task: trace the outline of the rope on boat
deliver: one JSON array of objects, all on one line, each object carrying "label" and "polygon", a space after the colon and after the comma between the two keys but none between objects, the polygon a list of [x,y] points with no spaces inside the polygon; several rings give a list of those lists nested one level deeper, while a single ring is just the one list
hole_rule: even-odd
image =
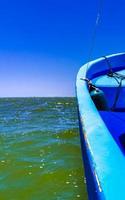
[{"label": "rope on boat", "polygon": [[116,106],[117,103],[120,95],[121,90],[122,82],[123,79],[121,79],[118,87],[116,91],[116,94],[114,102],[112,107],[111,110],[115,110]]},{"label": "rope on boat", "polygon": [[106,56],[103,56],[105,59],[109,67],[109,73],[108,71],[107,76],[114,78],[118,84],[117,91],[116,89],[116,94],[113,105],[111,109],[112,111],[115,110],[116,106],[117,103],[119,98],[122,86],[122,81],[125,80],[125,75],[115,72],[113,72],[112,66],[109,60]]},{"label": "rope on boat", "polygon": [[98,91],[98,88],[94,85],[90,79],[86,78],[81,78],[81,80],[86,81],[89,89],[89,92],[94,89],[97,91]]},{"label": "rope on boat", "polygon": [[104,57],[105,61],[106,61],[108,66],[109,66],[109,70],[108,75],[112,75],[113,73],[112,66],[109,60],[106,56],[101,56]]}]

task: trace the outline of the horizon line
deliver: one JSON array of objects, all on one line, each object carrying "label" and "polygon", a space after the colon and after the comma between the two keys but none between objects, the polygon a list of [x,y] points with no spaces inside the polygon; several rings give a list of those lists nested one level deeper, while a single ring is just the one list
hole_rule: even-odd
[{"label": "horizon line", "polygon": [[1,96],[0,98],[73,98],[77,96],[2,96],[4,97]]}]

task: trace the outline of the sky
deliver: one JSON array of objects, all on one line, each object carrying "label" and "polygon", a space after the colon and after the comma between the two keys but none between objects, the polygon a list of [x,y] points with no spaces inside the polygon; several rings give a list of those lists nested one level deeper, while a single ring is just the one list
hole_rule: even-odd
[{"label": "sky", "polygon": [[[77,73],[80,67],[89,60],[89,53],[92,43],[92,37],[98,10],[99,0],[17,0],[1,0],[0,3],[0,97],[28,97],[37,96],[42,97],[57,96],[75,96],[75,82]],[[125,51],[125,0],[102,0],[102,6],[99,25],[98,26],[91,60],[102,56]]]}]

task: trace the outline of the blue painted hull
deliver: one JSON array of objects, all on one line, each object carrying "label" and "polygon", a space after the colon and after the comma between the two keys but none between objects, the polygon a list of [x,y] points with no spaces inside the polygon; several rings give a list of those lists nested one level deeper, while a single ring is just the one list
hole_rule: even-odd
[{"label": "blue painted hull", "polygon": [[[104,81],[108,78],[104,76],[110,71],[106,61],[103,57],[82,66],[77,75],[76,87],[78,107],[78,111],[81,142],[83,157],[85,171],[87,184],[88,196],[89,200],[104,200],[102,199],[111,200],[120,200],[125,199],[125,155],[124,150],[121,145],[119,141],[120,134],[124,131],[125,133],[125,114],[120,112],[115,113],[110,111],[109,113],[108,111],[102,112],[98,111],[90,96],[87,84],[83,79],[87,78],[93,81],[97,86],[103,90],[108,100],[109,107],[111,107],[113,103],[113,95],[118,86],[116,84],[113,79],[107,79],[110,81]],[[116,71],[125,70],[125,53],[121,53],[108,56],[107,57],[111,65],[114,72]],[[125,83],[124,83],[121,90],[121,96],[117,105],[118,109],[125,110],[124,102],[125,90]]]}]

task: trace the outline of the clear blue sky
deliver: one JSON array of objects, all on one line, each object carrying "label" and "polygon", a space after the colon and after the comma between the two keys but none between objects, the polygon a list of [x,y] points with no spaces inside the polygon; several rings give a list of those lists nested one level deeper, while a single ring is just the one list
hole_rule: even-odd
[{"label": "clear blue sky", "polygon": [[[5,0],[0,2],[0,97],[7,96],[75,96],[75,80],[77,72],[81,65],[87,61],[90,47],[92,34],[96,18],[98,4],[98,0],[18,0]],[[125,0],[103,0],[103,7],[100,24],[99,24],[95,46],[93,56],[93,58],[99,57],[103,55],[125,51]]]}]

